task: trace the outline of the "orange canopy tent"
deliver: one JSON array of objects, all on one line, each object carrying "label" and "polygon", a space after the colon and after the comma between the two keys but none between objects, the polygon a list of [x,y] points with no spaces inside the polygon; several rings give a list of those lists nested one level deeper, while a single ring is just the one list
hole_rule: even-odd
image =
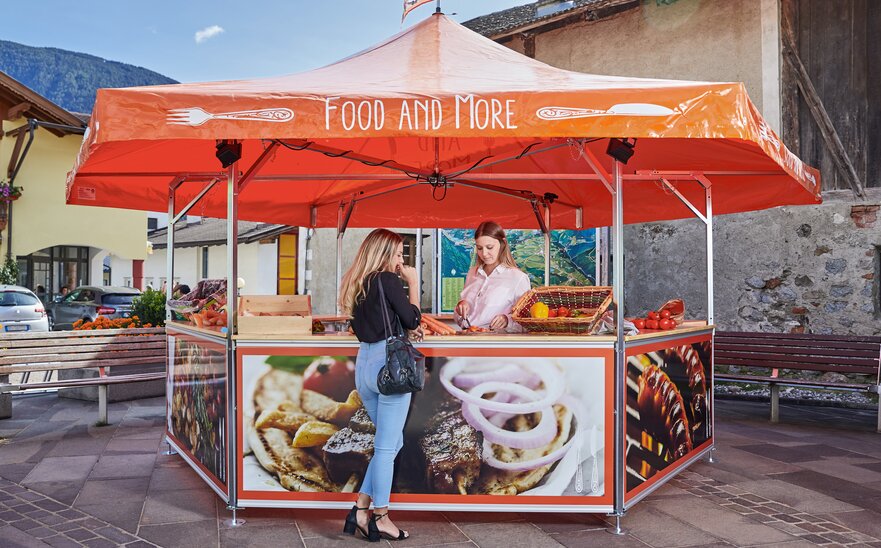
[{"label": "orange canopy tent", "polygon": [[243,147],[238,169],[245,172],[238,202],[238,219],[312,227],[338,227],[341,207],[357,203],[349,212],[348,226],[467,227],[491,217],[507,228],[535,228],[540,208],[554,229],[612,225],[612,198],[607,186],[613,162],[604,153],[610,137],[636,139],[635,153],[623,170],[624,223],[692,217],[692,213],[674,194],[694,203],[703,203],[705,187],[712,185],[714,213],[731,213],[785,205],[820,203],[820,175],[791,153],[763,120],[740,83],[716,83],[599,76],[560,70],[519,54],[473,32],[439,13],[373,47],[321,69],[277,78],[99,90],[91,122],[76,165],[68,180],[68,203],[158,211],[168,209],[170,184],[177,188],[177,205],[201,197],[199,215],[227,217],[227,189],[218,184],[206,191],[209,181],[228,177],[215,156],[217,140],[239,141]]}]

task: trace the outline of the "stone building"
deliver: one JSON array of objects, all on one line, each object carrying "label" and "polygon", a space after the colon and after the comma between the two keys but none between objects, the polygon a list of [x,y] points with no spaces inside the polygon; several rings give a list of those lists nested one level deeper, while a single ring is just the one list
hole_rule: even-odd
[{"label": "stone building", "polygon": [[[822,171],[825,203],[817,206],[793,207],[715,217],[715,322],[723,329],[862,334],[881,334],[881,223],[877,222],[881,192],[881,27],[881,3],[852,0],[742,0],[734,2],[707,0],[543,0],[469,20],[465,25],[513,49],[554,66],[588,73],[713,81],[743,81],[760,112],[793,152]],[[638,315],[674,297],[684,297],[690,317],[703,318],[706,313],[704,229],[697,219],[629,226],[626,233],[627,314]]]}]

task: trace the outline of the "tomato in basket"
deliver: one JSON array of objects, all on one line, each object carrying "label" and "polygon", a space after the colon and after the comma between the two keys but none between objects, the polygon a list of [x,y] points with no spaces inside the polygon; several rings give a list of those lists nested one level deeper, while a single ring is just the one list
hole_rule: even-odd
[{"label": "tomato in basket", "polygon": [[548,318],[554,318],[558,316],[558,314],[557,309],[549,309],[548,314]]},{"label": "tomato in basket", "polygon": [[557,317],[568,317],[570,314],[570,309],[564,306],[561,306],[557,308]]}]

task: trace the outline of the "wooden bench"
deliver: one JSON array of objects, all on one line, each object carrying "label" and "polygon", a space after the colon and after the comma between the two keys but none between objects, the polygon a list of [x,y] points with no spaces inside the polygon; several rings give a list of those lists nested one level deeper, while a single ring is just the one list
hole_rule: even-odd
[{"label": "wooden bench", "polygon": [[[754,383],[768,383],[771,389],[771,422],[779,421],[779,385],[878,393],[881,382],[881,336],[853,336],[806,334],[738,332],[717,331],[715,335],[714,352],[714,366],[736,366],[741,369],[757,370],[746,374],[716,372],[714,378],[719,381]],[[848,375],[864,375],[868,378],[863,382],[836,382],[814,378],[810,379],[790,378],[783,373],[799,371],[832,372]],[[877,431],[881,432],[881,407],[879,407]]]},{"label": "wooden bench", "polygon": [[[41,333],[8,334],[0,335],[0,394],[39,390],[93,386],[98,386],[99,422],[107,424],[107,386],[118,384],[159,380],[165,378],[165,371],[146,373],[142,372],[117,374],[119,369],[150,364],[167,364],[167,345],[164,327],[131,329],[72,331]],[[54,371],[97,369],[98,376],[94,378],[51,380]],[[8,382],[9,375],[20,374],[21,379],[15,383]],[[31,382],[34,373],[42,373],[35,382]],[[112,368],[114,375],[108,374]]]}]

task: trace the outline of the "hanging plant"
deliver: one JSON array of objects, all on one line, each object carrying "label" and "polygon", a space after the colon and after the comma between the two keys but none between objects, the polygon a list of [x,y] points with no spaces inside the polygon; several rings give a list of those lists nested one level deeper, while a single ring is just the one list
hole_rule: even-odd
[{"label": "hanging plant", "polygon": [[23,191],[23,187],[19,186],[14,186],[10,184],[8,180],[0,181],[0,201],[13,201],[18,199],[21,195]]}]

